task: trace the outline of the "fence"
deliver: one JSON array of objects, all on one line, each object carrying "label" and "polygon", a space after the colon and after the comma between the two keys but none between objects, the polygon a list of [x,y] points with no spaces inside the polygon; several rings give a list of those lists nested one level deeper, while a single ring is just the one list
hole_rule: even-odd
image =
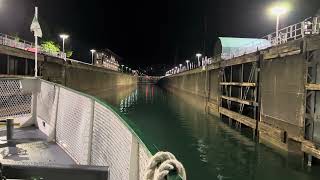
[{"label": "fence", "polygon": [[[0,44],[3,45],[20,49],[32,52],[34,52],[35,47],[33,43],[23,40],[19,39],[21,38],[10,36],[5,34],[1,34],[0,32]],[[52,52],[46,51],[40,47],[39,48],[38,52],[43,54],[47,55],[64,59],[66,56],[66,54],[61,52]]]},{"label": "fence", "polygon": [[[142,179],[146,169],[148,161],[152,154],[156,152],[154,149],[148,149],[137,134],[138,130],[128,125],[129,121],[122,117],[112,108],[100,100],[93,97],[53,83],[38,79],[28,78],[20,79],[0,79],[0,118],[18,117],[14,119],[23,125],[34,123],[37,124],[40,130],[48,136],[50,140],[55,140],[60,147],[73,158],[76,163],[82,165],[110,166],[110,179],[124,180],[133,179]],[[21,121],[21,117],[28,117],[28,121]]]}]

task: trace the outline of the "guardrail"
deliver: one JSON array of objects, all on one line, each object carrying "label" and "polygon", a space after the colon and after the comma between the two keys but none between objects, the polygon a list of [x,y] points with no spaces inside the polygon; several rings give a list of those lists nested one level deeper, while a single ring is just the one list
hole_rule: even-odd
[{"label": "guardrail", "polygon": [[[3,45],[7,46],[24,50],[32,52],[35,52],[35,47],[33,43],[28,41],[22,40],[20,38],[0,33],[0,44]],[[57,57],[62,59],[66,58],[66,54],[62,52],[51,52],[43,50],[39,45],[38,50],[38,52],[41,54],[49,55],[50,56]]]},{"label": "guardrail", "polygon": [[[67,153],[71,156],[78,165],[110,166],[110,179],[143,179],[151,156],[157,152],[155,146],[151,143],[144,143],[143,140],[145,136],[137,129],[131,121],[120,115],[121,113],[104,102],[92,96],[87,95],[54,83],[48,82],[40,79],[28,78],[23,78],[17,79],[13,78],[5,79],[0,77],[0,118],[12,118],[23,126],[25,124],[37,124],[39,129],[48,136],[49,139],[55,142]],[[179,176],[173,175],[179,179]],[[167,178],[172,180],[172,177]]]},{"label": "guardrail", "polygon": [[[231,52],[227,53],[222,53],[219,58],[215,57],[212,59],[218,59],[220,58],[224,60],[228,60],[237,57],[256,52],[260,50],[266,49],[270,47],[275,46],[296,40],[301,39],[308,35],[312,35],[319,34],[320,32],[320,17],[309,17],[303,21],[286,27],[279,30],[278,32],[278,36],[277,37],[277,32],[274,32],[263,37],[261,38],[270,41],[270,45],[260,42],[256,42],[254,41],[238,48],[233,48]],[[179,71],[178,69],[174,69],[172,70],[167,72],[166,75],[167,76],[183,72],[184,71]],[[209,61],[205,61],[205,63],[202,63],[202,66],[208,65],[213,63],[215,61],[210,61],[209,57]],[[187,70],[191,70],[195,68],[188,68],[190,69],[185,69]]]}]

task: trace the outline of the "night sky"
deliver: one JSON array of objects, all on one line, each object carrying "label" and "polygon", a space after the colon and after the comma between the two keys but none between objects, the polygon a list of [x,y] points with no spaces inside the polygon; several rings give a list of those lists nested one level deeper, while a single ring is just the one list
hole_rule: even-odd
[{"label": "night sky", "polygon": [[[123,62],[135,68],[139,66],[143,67],[154,64],[166,64],[171,65],[180,63],[187,59],[192,59],[195,53],[199,52],[212,55],[214,43],[218,36],[253,37],[261,37],[275,30],[275,17],[271,16],[266,12],[273,0],[133,0],[38,0],[39,12],[39,20],[46,39],[50,39],[60,43],[58,34],[62,32],[70,34],[70,39],[66,42],[66,46],[74,51],[73,59],[90,62],[90,48],[98,49],[109,48],[123,58]],[[0,32],[8,34],[18,34],[22,39],[33,40],[29,27],[33,17],[35,0],[0,0]],[[282,26],[299,22],[310,16],[314,15],[320,7],[320,0],[290,0],[293,9],[282,20]]]}]

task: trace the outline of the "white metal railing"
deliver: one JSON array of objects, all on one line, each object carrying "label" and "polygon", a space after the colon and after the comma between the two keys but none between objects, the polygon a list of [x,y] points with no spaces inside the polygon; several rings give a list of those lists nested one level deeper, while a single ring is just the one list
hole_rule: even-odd
[{"label": "white metal railing", "polygon": [[320,17],[310,17],[301,22],[288,26],[279,30],[278,32],[278,36],[277,37],[277,32],[274,32],[263,37],[261,38],[269,41],[270,45],[260,42],[254,42],[250,43],[247,45],[232,50],[232,52],[223,54],[221,56],[222,59],[226,60],[241,56],[247,54],[248,54],[274,46],[281,44],[283,44],[291,41],[300,39],[306,36],[306,35],[319,34],[320,24]]},{"label": "white metal railing", "polygon": [[[110,166],[110,179],[142,179],[147,167],[149,159],[152,154],[142,141],[133,128],[109,106],[103,102],[93,97],[70,89],[57,84],[51,83],[43,80],[30,78],[28,79],[24,78],[22,79],[0,79],[0,118],[14,118],[17,123],[21,123],[22,126],[26,124],[37,124],[38,128],[49,137],[49,139],[53,140],[66,152],[72,157],[77,164],[85,165]],[[26,117],[27,121],[22,119]]]},{"label": "white metal railing", "polygon": [[[253,41],[241,47],[232,49],[231,52],[221,54],[221,59],[227,60],[247,54],[253,53],[270,47],[296,40],[303,38],[307,35],[312,35],[320,33],[320,17],[310,17],[301,22],[288,26],[279,30],[278,35],[276,31],[261,38],[268,40],[269,44],[262,42],[257,41]],[[165,73],[167,77],[168,76],[183,72],[177,69],[173,69]],[[202,63],[202,66],[208,65],[213,63],[214,61],[210,60],[206,63]],[[191,67],[186,70],[191,70],[199,66]]]},{"label": "white metal railing", "polygon": [[[270,42],[271,42],[272,46],[275,46],[281,44],[286,43],[289,41],[300,39],[304,37],[304,32],[308,30],[304,26],[306,20],[299,23],[291,25],[287,27],[283,28],[278,31],[278,38],[277,36],[277,32],[274,32],[270,34],[263,37],[261,38],[266,39]],[[310,19],[309,17],[307,20]]]},{"label": "white metal railing", "polygon": [[[35,47],[33,43],[28,41],[22,40],[20,38],[0,33],[0,45],[3,45],[20,49],[32,52],[34,52]],[[66,54],[62,52],[51,52],[43,50],[39,45],[39,49],[38,51],[39,53],[47,55],[64,59],[66,56]]]}]

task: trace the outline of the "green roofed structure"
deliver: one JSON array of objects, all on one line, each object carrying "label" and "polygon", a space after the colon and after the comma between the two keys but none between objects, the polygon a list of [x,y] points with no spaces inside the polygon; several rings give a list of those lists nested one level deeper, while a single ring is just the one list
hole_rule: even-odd
[{"label": "green roofed structure", "polygon": [[271,47],[271,42],[265,39],[244,38],[224,37],[219,37],[219,39],[216,44],[215,47],[214,55],[221,55],[221,58],[227,60],[225,59],[230,59],[234,57],[236,57],[255,52],[258,50],[265,49],[269,47]]}]

